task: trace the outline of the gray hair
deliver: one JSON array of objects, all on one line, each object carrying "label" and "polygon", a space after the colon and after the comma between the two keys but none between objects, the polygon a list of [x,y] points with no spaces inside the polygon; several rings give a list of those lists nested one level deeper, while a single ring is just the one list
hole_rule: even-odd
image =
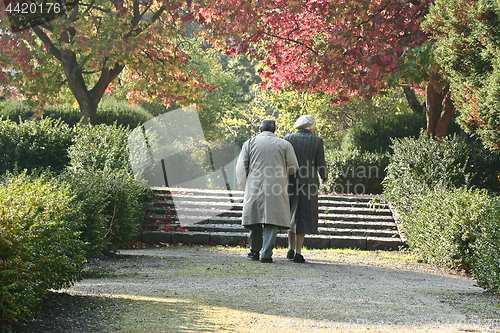
[{"label": "gray hair", "polygon": [[273,133],[275,132],[276,128],[276,124],[274,120],[270,119],[263,119],[261,123],[259,128],[262,132],[265,131],[269,131]]}]

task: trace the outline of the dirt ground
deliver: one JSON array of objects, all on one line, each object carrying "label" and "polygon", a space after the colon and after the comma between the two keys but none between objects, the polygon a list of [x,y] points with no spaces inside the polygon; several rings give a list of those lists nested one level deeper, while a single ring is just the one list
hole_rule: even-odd
[{"label": "dirt ground", "polygon": [[50,293],[46,301],[36,313],[34,319],[12,327],[12,332],[87,332],[368,332],[500,332],[500,298],[476,286],[475,281],[465,274],[453,272],[416,262],[410,254],[401,252],[338,250],[307,250],[302,253],[308,262],[299,265],[285,259],[286,249],[275,250],[273,264],[255,262],[246,258],[248,250],[243,248],[201,247],[166,247],[156,249],[122,250],[115,256],[101,258],[88,265],[87,277],[68,289]]}]

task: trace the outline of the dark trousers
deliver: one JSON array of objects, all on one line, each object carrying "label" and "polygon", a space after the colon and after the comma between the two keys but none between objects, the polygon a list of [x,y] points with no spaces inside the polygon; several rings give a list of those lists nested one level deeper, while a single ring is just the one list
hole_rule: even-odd
[{"label": "dark trousers", "polygon": [[251,251],[260,252],[260,258],[272,258],[272,250],[276,244],[277,232],[277,226],[268,224],[255,224],[247,226],[250,229],[249,238],[248,238]]}]

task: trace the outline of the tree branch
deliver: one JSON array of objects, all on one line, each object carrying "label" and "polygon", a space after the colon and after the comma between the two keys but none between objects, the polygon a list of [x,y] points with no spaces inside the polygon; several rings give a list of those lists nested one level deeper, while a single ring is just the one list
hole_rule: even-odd
[{"label": "tree branch", "polygon": [[136,36],[140,34],[154,24],[161,16],[165,10],[166,9],[164,5],[162,5],[154,15],[153,15],[149,21],[149,24],[146,24],[144,27],[135,29],[134,30],[134,26],[131,31],[124,36],[125,40],[126,39],[132,36]]},{"label": "tree branch", "polygon": [[408,86],[403,86],[403,90],[405,94],[407,100],[410,107],[414,113],[424,113],[425,110],[420,103],[417,98],[414,90]]},{"label": "tree branch", "polygon": [[309,50],[315,54],[318,54],[318,52],[309,46],[304,43],[290,38],[284,37],[278,35],[265,32],[262,32],[263,35],[266,35],[275,38],[291,42],[304,47]]},{"label": "tree branch", "polygon": [[49,52],[60,61],[62,61],[61,51],[56,47],[47,35],[43,31],[43,30],[38,27],[33,27],[32,29],[41,41],[45,44],[49,45]]}]

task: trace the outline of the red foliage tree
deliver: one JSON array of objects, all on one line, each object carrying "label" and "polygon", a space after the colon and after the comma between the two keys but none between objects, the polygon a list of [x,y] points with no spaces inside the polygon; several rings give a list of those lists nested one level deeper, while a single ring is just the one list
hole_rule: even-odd
[{"label": "red foliage tree", "polygon": [[[276,89],[282,89],[288,86],[298,90],[321,91],[333,94],[332,103],[346,103],[353,96],[369,97],[387,88],[391,79],[405,77],[401,74],[408,66],[402,59],[407,50],[419,48],[427,40],[427,36],[421,29],[420,24],[428,10],[431,0],[349,0],[266,0],[250,1],[228,0],[207,0],[197,7],[198,20],[206,27],[208,35],[216,40],[226,53],[248,52],[254,57],[263,61],[264,65],[261,74],[265,81],[264,85]],[[419,70],[432,73],[423,77],[429,80],[427,106],[429,133],[442,136],[442,132],[437,131],[435,115],[440,116],[443,103],[447,96],[445,86],[437,77],[435,71],[430,66]],[[446,130],[450,121],[444,119],[440,124]],[[421,77],[414,76],[412,84],[420,84]]]}]

